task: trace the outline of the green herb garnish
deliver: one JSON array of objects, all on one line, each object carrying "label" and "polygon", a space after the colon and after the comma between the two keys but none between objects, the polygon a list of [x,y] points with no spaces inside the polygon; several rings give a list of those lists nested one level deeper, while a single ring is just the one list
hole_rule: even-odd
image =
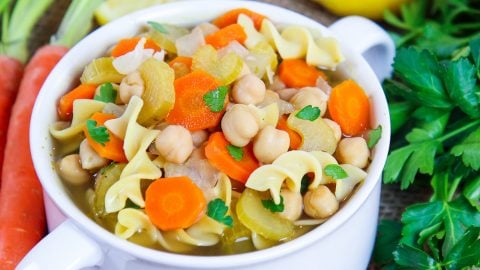
[{"label": "green herb garnish", "polygon": [[90,119],[86,121],[86,124],[87,130],[90,136],[95,142],[99,143],[103,146],[105,146],[105,143],[110,141],[109,134],[107,128],[103,126],[98,126],[97,128],[97,122],[94,120]]},{"label": "green herb garnish", "polygon": [[303,107],[299,112],[297,112],[295,116],[300,119],[305,120],[314,121],[319,118],[321,112],[319,108],[318,107],[314,107],[310,105]]},{"label": "green herb garnish", "polygon": [[151,21],[146,22],[155,30],[161,33],[165,34],[169,34],[169,33],[165,26],[157,22]]},{"label": "green herb garnish", "polygon": [[262,204],[265,208],[269,210],[273,213],[278,212],[283,212],[284,210],[284,200],[283,196],[279,196],[281,200],[279,204],[275,204],[275,203],[273,200],[273,199],[262,200]]},{"label": "green herb garnish", "polygon": [[232,145],[227,145],[227,149],[230,155],[234,160],[239,161],[243,159],[244,151],[243,153],[243,148],[234,146]]},{"label": "green herb garnish", "polygon": [[301,187],[300,191],[302,195],[306,193],[308,191],[308,187],[310,183],[310,177],[308,175],[304,175],[302,178],[301,183]]},{"label": "green herb garnish", "polygon": [[117,96],[117,92],[114,88],[112,83],[105,83],[100,86],[99,93],[100,91],[99,95],[95,95],[94,100],[101,101],[107,103],[115,103],[116,98]]},{"label": "green herb garnish", "polygon": [[370,131],[368,136],[368,140],[367,142],[368,148],[372,149],[378,142],[380,139],[382,135],[382,127],[380,124],[377,128]]},{"label": "green herb garnish", "polygon": [[343,179],[348,177],[348,175],[344,169],[339,165],[335,164],[330,164],[326,166],[325,165],[324,171],[326,175],[331,177],[335,179]]},{"label": "green herb garnish", "polygon": [[210,109],[213,112],[219,112],[223,110],[224,109],[225,99],[228,92],[228,88],[225,86],[220,86],[215,89],[211,91],[210,91],[203,96],[203,99],[206,104]]},{"label": "green herb garnish", "polygon": [[211,218],[230,227],[234,226],[233,225],[233,219],[231,216],[227,215],[228,209],[228,208],[223,200],[219,198],[216,198],[208,203],[207,210],[207,215]]}]

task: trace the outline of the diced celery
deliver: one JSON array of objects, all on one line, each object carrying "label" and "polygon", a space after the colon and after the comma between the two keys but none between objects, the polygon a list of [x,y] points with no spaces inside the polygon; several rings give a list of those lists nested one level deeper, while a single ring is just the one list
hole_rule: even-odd
[{"label": "diced celery", "polygon": [[109,82],[112,83],[120,83],[124,77],[124,75],[120,74],[114,67],[112,63],[114,58],[110,57],[103,57],[95,59],[87,65],[87,66],[84,70],[82,75],[80,79],[83,84],[96,84],[98,85]]}]

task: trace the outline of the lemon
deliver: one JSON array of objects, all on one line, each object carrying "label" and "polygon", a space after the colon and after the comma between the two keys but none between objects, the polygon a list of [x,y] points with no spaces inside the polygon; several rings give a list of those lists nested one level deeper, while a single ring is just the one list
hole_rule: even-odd
[{"label": "lemon", "polygon": [[393,11],[397,11],[401,4],[408,0],[361,0],[363,1],[355,0],[313,0],[323,5],[333,13],[340,16],[354,15],[358,15],[367,17],[373,19],[378,20],[383,18],[383,14],[386,9]]},{"label": "lemon", "polygon": [[98,23],[101,25],[105,24],[113,20],[135,11],[155,5],[171,1],[169,0],[106,0],[96,9],[95,13],[95,17]]}]

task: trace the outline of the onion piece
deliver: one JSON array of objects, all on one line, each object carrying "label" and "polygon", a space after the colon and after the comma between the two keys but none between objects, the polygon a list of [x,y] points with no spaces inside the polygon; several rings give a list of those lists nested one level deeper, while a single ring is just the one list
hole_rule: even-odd
[{"label": "onion piece", "polygon": [[191,33],[181,37],[177,39],[175,43],[178,56],[181,56],[192,57],[195,52],[201,47],[205,45],[205,39],[202,30],[199,28],[195,28]]}]

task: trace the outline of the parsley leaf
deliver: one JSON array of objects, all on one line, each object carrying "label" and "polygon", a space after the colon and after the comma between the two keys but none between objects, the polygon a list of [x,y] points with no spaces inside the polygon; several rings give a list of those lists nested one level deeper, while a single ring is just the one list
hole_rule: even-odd
[{"label": "parsley leaf", "polygon": [[380,139],[382,135],[382,127],[380,124],[377,128],[370,131],[368,137],[368,143],[367,141],[368,148],[372,149],[378,142]]},{"label": "parsley leaf", "polygon": [[422,250],[416,247],[406,244],[400,244],[398,248],[393,253],[395,261],[398,265],[405,267],[408,269],[423,270],[435,270],[442,269],[440,264],[433,258],[428,254]]},{"label": "parsley leaf", "polygon": [[116,91],[111,83],[106,83],[101,85],[99,91],[100,91],[100,95],[96,95],[94,98],[94,100],[103,101],[101,102],[110,103],[115,103],[115,102],[117,95],[117,91]]},{"label": "parsley leaf", "polygon": [[472,180],[464,187],[463,194],[473,207],[475,207],[480,213],[480,176],[478,176]]},{"label": "parsley leaf", "polygon": [[473,168],[475,170],[480,170],[480,127],[468,135],[463,141],[452,148],[451,152],[454,156],[461,157],[463,162],[465,166]]},{"label": "parsley leaf", "polygon": [[469,227],[463,236],[451,250],[448,254],[443,262],[447,269],[463,269],[469,266],[480,266],[480,227]]},{"label": "parsley leaf", "polygon": [[223,110],[224,109],[225,99],[228,92],[228,88],[225,86],[220,86],[215,89],[211,91],[210,91],[203,96],[203,99],[206,104],[212,112],[219,112]]},{"label": "parsley leaf", "polygon": [[273,199],[262,200],[262,204],[265,208],[269,210],[273,213],[278,212],[283,212],[284,210],[284,200],[283,196],[280,196],[281,201],[279,202],[281,203],[277,205],[273,200]]},{"label": "parsley leaf", "polygon": [[301,187],[300,191],[302,195],[306,193],[308,191],[308,187],[310,183],[311,180],[309,176],[308,175],[304,175],[302,178],[301,183]]},{"label": "parsley leaf", "polygon": [[126,208],[141,209],[141,207],[136,204],[129,199],[128,198],[125,205],[125,209]]},{"label": "parsley leaf", "polygon": [[377,263],[383,264],[392,263],[394,259],[392,252],[396,249],[401,237],[402,224],[396,221],[390,220],[381,220],[378,226],[377,235],[375,243],[375,247],[373,255],[374,261]]},{"label": "parsley leaf", "polygon": [[154,29],[159,32],[165,34],[169,34],[169,33],[165,26],[157,22],[151,21],[146,22]]},{"label": "parsley leaf", "polygon": [[87,130],[91,138],[96,142],[104,146],[106,142],[109,142],[110,138],[109,139],[109,134],[107,128],[102,126],[97,127],[97,122],[94,120],[90,119],[86,121],[86,124]]},{"label": "parsley leaf", "polygon": [[233,225],[233,219],[231,216],[227,215],[228,209],[228,208],[223,200],[219,198],[216,198],[208,203],[207,210],[207,215],[213,219],[230,227],[234,226]]},{"label": "parsley leaf", "polygon": [[230,155],[234,160],[239,161],[243,159],[244,151],[243,153],[243,148],[234,146],[232,145],[227,145],[227,149]]},{"label": "parsley leaf", "polygon": [[340,166],[336,164],[330,164],[326,166],[325,165],[324,171],[326,175],[331,177],[335,179],[343,179],[348,177],[348,175],[344,169]]},{"label": "parsley leaf", "polygon": [[320,115],[320,109],[317,107],[313,107],[312,105],[308,105],[303,108],[298,112],[297,112],[295,116],[300,119],[304,120],[315,121]]}]

